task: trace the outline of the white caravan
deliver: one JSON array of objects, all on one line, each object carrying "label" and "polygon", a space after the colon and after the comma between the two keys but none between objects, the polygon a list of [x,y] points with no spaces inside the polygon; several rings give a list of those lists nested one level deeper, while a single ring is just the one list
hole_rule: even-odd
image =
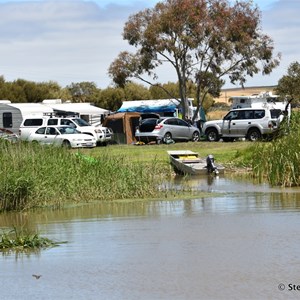
[{"label": "white caravan", "polygon": [[287,107],[288,115],[290,115],[291,110],[290,105],[287,106],[288,102],[284,100],[283,102],[278,95],[274,95],[270,92],[263,92],[259,94],[254,94],[250,96],[235,96],[231,97],[229,101],[231,101],[232,102],[231,109],[250,108],[257,108],[280,109],[283,113]]},{"label": "white caravan", "polygon": [[18,135],[20,125],[25,117],[30,116],[40,117],[45,114],[49,114],[53,113],[53,109],[42,104],[38,103],[12,103],[8,100],[0,101],[0,127],[10,131]]}]

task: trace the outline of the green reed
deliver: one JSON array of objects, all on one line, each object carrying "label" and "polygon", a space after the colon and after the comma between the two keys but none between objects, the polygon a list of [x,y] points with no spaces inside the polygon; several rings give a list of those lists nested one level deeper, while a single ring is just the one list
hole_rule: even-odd
[{"label": "green reed", "polygon": [[300,113],[293,113],[290,121],[282,125],[278,135],[275,139],[268,143],[256,143],[250,148],[253,154],[252,163],[253,175],[261,180],[266,178],[271,185],[278,186],[300,186],[300,142],[299,138],[300,132]]},{"label": "green reed", "polygon": [[41,236],[37,233],[33,232],[20,228],[13,227],[13,229],[4,231],[4,229],[0,237],[0,251],[14,250],[18,251],[37,250],[53,247],[57,246],[63,242],[55,242],[47,238]]},{"label": "green reed", "polygon": [[0,162],[1,166],[0,175],[0,211],[23,210],[37,207],[50,206],[58,207],[68,202],[76,202],[133,198],[145,198],[159,196],[158,184],[163,180],[160,169],[155,159],[150,163],[143,163],[133,162],[124,156],[112,156],[108,151],[98,156],[92,157],[81,154],[80,150],[71,150],[55,147],[37,145],[30,143],[21,143],[11,144],[0,140]]}]

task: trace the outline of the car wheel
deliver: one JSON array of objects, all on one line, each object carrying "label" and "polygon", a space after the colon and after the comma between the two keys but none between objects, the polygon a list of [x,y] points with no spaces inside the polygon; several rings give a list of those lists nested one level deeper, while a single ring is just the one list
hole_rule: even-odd
[{"label": "car wheel", "polygon": [[261,139],[261,134],[259,130],[254,128],[252,130],[251,128],[248,132],[247,136],[248,140],[253,142],[258,140]]},{"label": "car wheel", "polygon": [[64,140],[62,144],[62,146],[69,149],[70,147],[71,149],[71,145],[69,141],[68,140]]},{"label": "car wheel", "polygon": [[192,136],[192,141],[195,142],[199,141],[200,135],[199,137],[199,132],[195,131]]},{"label": "car wheel", "polygon": [[220,138],[216,129],[212,128],[210,128],[206,130],[206,136],[208,141],[210,142],[214,142],[219,141]]},{"label": "car wheel", "polygon": [[164,137],[163,141],[164,139],[164,142],[172,139],[172,134],[170,132],[166,132],[168,133],[165,133]]}]

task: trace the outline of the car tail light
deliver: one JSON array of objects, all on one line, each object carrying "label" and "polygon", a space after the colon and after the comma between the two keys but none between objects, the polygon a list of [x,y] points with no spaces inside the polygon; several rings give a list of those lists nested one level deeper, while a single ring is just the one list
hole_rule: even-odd
[{"label": "car tail light", "polygon": [[154,129],[158,130],[164,127],[163,126],[162,124],[157,124],[159,125],[156,125]]},{"label": "car tail light", "polygon": [[268,126],[270,128],[276,127],[276,123],[272,121],[269,121]]}]

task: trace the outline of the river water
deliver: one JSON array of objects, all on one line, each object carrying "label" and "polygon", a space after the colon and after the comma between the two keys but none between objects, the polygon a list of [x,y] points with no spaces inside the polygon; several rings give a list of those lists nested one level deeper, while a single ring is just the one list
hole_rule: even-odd
[{"label": "river water", "polygon": [[[186,181],[194,191],[203,191],[210,192],[211,196],[186,200],[115,202],[70,207],[64,210],[31,212],[20,214],[0,214],[0,228],[23,225],[32,228],[37,228],[41,235],[57,241],[67,241],[67,243],[38,253],[24,254],[9,253],[1,256],[1,293],[0,299],[198,299],[300,299],[300,201],[300,190],[296,188],[272,188],[264,184],[255,184],[244,179],[236,179],[223,177],[211,179],[205,178],[184,179],[174,182],[179,185]],[[42,276],[37,280],[33,274]]]}]

